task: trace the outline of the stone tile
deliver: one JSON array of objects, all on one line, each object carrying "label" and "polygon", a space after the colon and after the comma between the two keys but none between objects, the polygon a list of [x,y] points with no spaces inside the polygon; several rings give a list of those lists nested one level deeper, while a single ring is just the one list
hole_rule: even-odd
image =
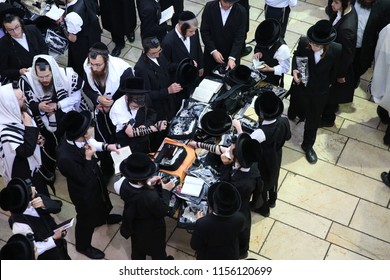
[{"label": "stone tile", "polygon": [[326,6],[327,2],[326,0],[306,0],[306,3],[310,3],[317,6],[324,7]]},{"label": "stone tile", "polygon": [[306,162],[304,158],[302,159],[301,154],[289,149],[285,149],[283,158],[282,167],[289,171],[307,178],[311,178],[311,179],[339,190],[375,203],[383,206],[387,205],[390,199],[390,191],[384,187],[383,183],[373,179],[341,167],[330,164],[325,162],[319,161],[311,168],[302,168],[302,164]]},{"label": "stone tile", "polygon": [[360,200],[349,226],[352,228],[365,233],[373,236],[390,243],[390,233],[389,229],[390,221],[390,209],[385,207],[379,206],[369,202],[362,200]]},{"label": "stone tile", "polygon": [[331,245],[327,254],[325,258],[327,260],[367,260],[369,259],[365,257],[355,253],[343,248],[336,245],[331,244]]},{"label": "stone tile", "polygon": [[317,237],[324,239],[326,236],[331,225],[332,221],[321,217],[290,204],[286,203],[280,199],[277,202],[277,207],[271,209],[271,217],[276,220],[288,225],[292,227],[311,234]]},{"label": "stone tile", "polygon": [[166,240],[168,240],[171,235],[172,235],[176,228],[177,224],[177,220],[170,217],[165,217],[166,229]]},{"label": "stone tile", "polygon": [[248,253],[248,257],[245,259],[249,260],[247,259],[260,260],[267,260],[269,259],[265,258],[262,256],[253,252],[249,251]]},{"label": "stone tile", "polygon": [[255,7],[257,8],[264,9],[264,7],[265,1],[263,0],[249,0],[249,3],[251,7]]},{"label": "stone tile", "polygon": [[208,2],[209,1],[205,1],[203,2],[205,3],[201,3],[204,1],[187,1],[184,4],[184,10],[187,10],[192,11],[197,17],[199,21],[201,17],[203,12],[204,4]]},{"label": "stone tile", "polygon": [[349,104],[345,105],[346,104],[340,104],[340,112],[338,115],[343,118],[356,122],[375,128],[379,125],[379,119],[376,113],[376,109],[377,105],[372,102],[368,102],[360,97],[354,97],[353,105]]},{"label": "stone tile", "polygon": [[253,7],[251,7],[250,10],[250,20],[252,20],[256,21],[263,12],[263,10]]},{"label": "stone tile", "polygon": [[301,21],[291,18],[287,26],[287,31],[290,31],[298,34],[305,35],[309,27],[313,26],[311,25],[313,24]]},{"label": "stone tile", "polygon": [[181,229],[177,228],[176,229],[169,239],[167,243],[167,245],[168,245],[179,250],[191,255],[194,255],[194,251],[190,246],[190,242],[192,235],[188,233],[185,229]]},{"label": "stone tile", "polygon": [[348,137],[383,149],[389,148],[385,145],[383,143],[384,132],[379,131],[376,129],[347,120],[346,119],[343,123],[339,133]]},{"label": "stone tile", "polygon": [[281,223],[276,222],[271,231],[260,252],[261,255],[274,260],[288,260],[292,259],[297,260],[322,260],[325,256],[330,244],[323,240]]},{"label": "stone tile", "polygon": [[119,232],[117,232],[114,236],[112,240],[109,244],[104,251],[106,255],[106,259],[115,260],[122,260],[131,259],[131,238],[127,239],[121,236]]},{"label": "stone tile", "polygon": [[322,7],[316,6],[306,2],[298,1],[297,5],[291,9],[291,10],[289,18],[301,21],[312,24],[313,25],[320,19],[328,19],[323,6]]},{"label": "stone tile", "polygon": [[166,249],[167,255],[170,255],[174,257],[176,261],[177,260],[195,260],[196,258],[194,254],[192,254],[192,255],[179,250],[173,247],[169,246],[167,246]]},{"label": "stone tile", "polygon": [[[128,60],[133,61],[136,63],[141,55],[142,54],[142,50],[134,47],[133,46],[130,50],[125,53],[124,58],[124,59]],[[136,65],[134,64],[135,65],[130,65],[133,67]]]},{"label": "stone tile", "polygon": [[12,231],[9,225],[8,220],[9,216],[4,214],[3,210],[0,215],[0,240],[4,241],[5,243],[12,235]]},{"label": "stone tile", "polygon": [[357,89],[355,89],[354,96],[357,97],[364,98],[362,99],[369,100],[371,96],[367,91],[368,81],[361,79],[360,83]]},{"label": "stone tile", "polygon": [[380,180],[380,174],[390,166],[390,153],[382,149],[372,146],[368,144],[351,139],[349,139],[342,154],[337,164],[343,167],[356,172],[370,177],[376,179]]},{"label": "stone tile", "polygon": [[[301,35],[296,33],[292,31],[287,30],[285,36],[285,40],[287,45],[290,49],[291,53],[291,55],[296,48],[298,43],[298,41],[301,36]],[[286,79],[285,82],[285,89],[287,84],[289,89],[291,82],[286,84]],[[289,74],[291,72],[291,68],[290,66],[290,70]],[[286,75],[285,76],[286,78]]]},{"label": "stone tile", "polygon": [[279,190],[278,198],[288,203],[293,204],[299,207],[316,214],[341,223],[344,224],[348,224],[352,216],[359,199],[353,196],[331,188],[319,183],[301,176],[289,173],[283,184]]},{"label": "stone tile", "polygon": [[264,242],[268,235],[274,223],[274,220],[270,218],[265,218],[262,216],[256,213],[252,213],[252,222],[251,231],[250,242],[249,247],[250,251],[257,252],[259,252],[264,243]]},{"label": "stone tile", "polygon": [[344,248],[361,255],[371,259],[375,259],[390,260],[390,244],[373,237],[366,234],[347,227],[336,223],[335,222],[332,226],[326,239],[327,241]]}]

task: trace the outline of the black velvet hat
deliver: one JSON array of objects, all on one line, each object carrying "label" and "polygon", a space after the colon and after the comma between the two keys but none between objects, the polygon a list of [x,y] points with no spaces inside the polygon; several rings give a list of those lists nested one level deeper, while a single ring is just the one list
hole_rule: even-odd
[{"label": "black velvet hat", "polygon": [[145,180],[151,177],[157,171],[157,167],[155,163],[144,153],[137,152],[132,154],[126,159],[121,162],[120,166],[120,170],[121,174],[129,180],[134,181],[140,181]]},{"label": "black velvet hat", "polygon": [[230,117],[226,112],[225,110],[221,109],[218,108],[203,115],[200,121],[201,127],[206,134],[217,137],[222,135],[230,129],[232,124],[232,121]]},{"label": "black velvet hat", "polygon": [[94,43],[91,47],[91,49],[94,49],[100,51],[107,51],[107,52],[109,51],[107,45],[101,42],[98,42]]},{"label": "black velvet hat", "polygon": [[336,39],[337,33],[333,26],[332,25],[329,20],[320,20],[314,25],[309,28],[307,32],[307,36],[310,41],[316,44],[321,45],[326,45],[330,43]]},{"label": "black velvet hat", "polygon": [[274,92],[270,91],[266,91],[262,93],[261,93],[259,97],[257,98],[255,102],[254,107],[256,113],[261,119],[268,120],[272,120],[278,117],[282,114],[284,109],[284,105],[282,101]]},{"label": "black velvet hat", "polygon": [[280,24],[277,20],[270,18],[272,19],[267,19],[261,22],[258,26],[256,30],[255,37],[256,43],[261,47],[268,47],[272,46],[275,42],[277,42],[280,36],[281,32],[281,28]]},{"label": "black velvet hat", "polygon": [[189,58],[184,58],[179,64],[176,71],[177,82],[183,87],[185,87],[190,85],[195,82],[198,76],[198,71],[194,64],[193,60]]},{"label": "black velvet hat", "polygon": [[26,209],[30,200],[31,200],[32,196],[31,190],[31,186],[29,185],[23,180],[19,178],[13,178],[7,185],[7,187],[3,189],[0,193],[0,206],[3,210],[8,211],[12,213],[18,214],[23,213]]},{"label": "black velvet hat", "polygon": [[143,78],[137,77],[131,77],[121,81],[118,94],[115,95],[118,95],[119,93],[119,97],[123,95],[123,94],[130,95],[145,95],[145,94],[150,92],[151,91],[145,89],[145,83]]},{"label": "black velvet hat", "polygon": [[251,70],[248,66],[242,65],[238,65],[233,69],[226,74],[226,80],[228,84],[232,86],[235,85],[252,85],[255,81],[251,76],[252,71]]},{"label": "black velvet hat", "polygon": [[16,234],[11,236],[5,245],[1,248],[0,255],[1,260],[35,260],[34,246],[33,242],[29,238],[22,234]]},{"label": "black velvet hat", "polygon": [[8,3],[0,3],[0,27],[1,27],[4,20],[5,15],[8,14],[14,15],[19,17],[19,18],[23,19],[25,13],[22,9],[15,7]]},{"label": "black velvet hat", "polygon": [[69,140],[75,140],[80,137],[84,135],[87,131],[90,125],[91,125],[92,119],[91,113],[88,111],[76,112],[78,111],[71,111],[67,113],[66,113],[62,120],[61,124],[66,134],[66,138]]},{"label": "black velvet hat", "polygon": [[227,217],[231,216],[239,210],[241,206],[241,198],[239,193],[237,189],[231,184],[227,182],[218,182],[210,186],[208,192],[208,204],[218,216],[222,216]]},{"label": "black velvet hat", "polygon": [[259,156],[261,152],[261,148],[260,143],[256,140],[251,138],[249,134],[245,133],[241,133],[238,137],[235,146],[235,157],[236,155],[238,163],[244,168],[250,168],[253,163],[258,161],[259,160]]}]

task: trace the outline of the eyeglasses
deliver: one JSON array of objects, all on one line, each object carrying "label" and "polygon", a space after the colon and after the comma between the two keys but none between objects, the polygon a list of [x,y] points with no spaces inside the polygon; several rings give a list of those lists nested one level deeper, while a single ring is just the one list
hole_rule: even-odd
[{"label": "eyeglasses", "polygon": [[103,67],[105,65],[104,61],[103,63],[96,63],[96,64],[89,62],[88,65],[92,68],[98,68],[98,69]]},{"label": "eyeglasses", "polygon": [[5,30],[9,33],[12,33],[18,31],[21,27],[21,25],[19,24],[17,25],[12,29],[7,29]]}]

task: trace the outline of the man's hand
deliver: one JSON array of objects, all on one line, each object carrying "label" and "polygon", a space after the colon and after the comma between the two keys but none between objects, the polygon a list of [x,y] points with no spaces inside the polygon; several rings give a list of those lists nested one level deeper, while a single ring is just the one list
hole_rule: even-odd
[{"label": "man's hand", "polygon": [[96,151],[96,148],[93,146],[89,144],[87,144],[84,146],[85,150],[85,155],[87,160],[91,160]]},{"label": "man's hand", "polygon": [[340,77],[342,78],[337,78],[337,82],[340,83],[345,83],[346,81],[345,77]]},{"label": "man's hand", "polygon": [[258,52],[254,54],[253,59],[255,59],[260,60],[262,57],[262,53],[260,52]]},{"label": "man's hand", "polygon": [[22,75],[30,71],[26,68],[22,68],[20,69],[19,70],[20,75]]},{"label": "man's hand", "polygon": [[131,138],[132,137],[134,137],[134,131],[132,126],[131,125],[127,125],[126,129],[125,130],[126,135]]},{"label": "man's hand", "polygon": [[224,58],[220,52],[216,50],[212,55],[214,59],[217,63],[222,64],[224,63]]},{"label": "man's hand", "polygon": [[175,186],[174,182],[172,180],[168,181],[170,182],[164,183],[161,181],[162,188],[166,190],[171,191]]},{"label": "man's hand", "polygon": [[230,59],[229,58],[227,65],[226,70],[233,69],[236,67],[236,64],[234,60]]},{"label": "man's hand", "polygon": [[73,43],[77,41],[77,35],[69,33],[68,38],[69,41]]},{"label": "man's hand", "polygon": [[168,88],[168,93],[170,94],[174,94],[181,91],[182,89],[183,91],[183,89],[180,84],[176,83],[171,84]]},{"label": "man's hand", "polygon": [[300,84],[301,80],[299,77],[300,72],[298,71],[300,70],[294,69],[293,72],[293,79],[296,84]]},{"label": "man's hand", "polygon": [[37,197],[31,200],[31,206],[34,208],[45,208],[45,206],[41,197]]},{"label": "man's hand", "polygon": [[264,63],[265,64],[262,64],[263,67],[258,70],[261,72],[274,72],[274,68],[269,66],[268,65]]},{"label": "man's hand", "polygon": [[26,112],[22,112],[22,121],[25,126],[32,126],[32,117]]},{"label": "man's hand", "polygon": [[43,101],[39,103],[38,107],[40,111],[47,113],[52,113],[54,112],[56,108],[55,103],[53,103],[50,101]]},{"label": "man's hand", "polygon": [[113,103],[113,100],[108,96],[106,96],[100,95],[97,100],[98,100],[99,103],[104,107],[111,107]]}]

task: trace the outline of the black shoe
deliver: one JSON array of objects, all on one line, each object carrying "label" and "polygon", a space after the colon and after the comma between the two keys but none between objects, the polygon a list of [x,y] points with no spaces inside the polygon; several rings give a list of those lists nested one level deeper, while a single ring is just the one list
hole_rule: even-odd
[{"label": "black shoe", "polygon": [[268,204],[267,203],[263,203],[265,204],[261,207],[253,210],[252,211],[257,213],[265,217],[269,217],[270,215],[270,208]]},{"label": "black shoe", "polygon": [[390,182],[389,178],[388,174],[389,176],[388,172],[382,172],[381,174],[381,178],[383,182],[386,186],[390,187]]},{"label": "black shoe", "polygon": [[296,115],[290,112],[292,111],[288,110],[287,113],[288,119],[292,121],[294,121],[296,119]]},{"label": "black shoe", "polygon": [[377,106],[377,113],[379,117],[381,122],[384,124],[390,124],[390,119],[388,111],[381,107],[382,106]]},{"label": "black shoe", "polygon": [[78,251],[80,253],[86,256],[91,259],[103,259],[105,256],[104,252],[103,252],[100,250],[91,246],[91,247],[88,248],[84,250]]},{"label": "black shoe", "polygon": [[135,40],[135,33],[133,32],[128,35],[126,35],[127,38],[130,43],[133,43]]},{"label": "black shoe", "polygon": [[332,127],[336,124],[333,122],[332,122],[321,120],[319,128],[320,127]]},{"label": "black shoe", "polygon": [[248,256],[248,252],[246,251],[245,253],[241,253],[239,256],[239,259],[246,259]]},{"label": "black shoe", "polygon": [[248,46],[244,48],[241,53],[241,57],[242,57],[249,55],[252,51],[252,47],[250,46]]},{"label": "black shoe", "polygon": [[166,258],[166,260],[174,260],[174,257],[170,255],[169,254]]},{"label": "black shoe", "polygon": [[307,161],[311,164],[315,164],[317,162],[317,158],[318,159],[316,154],[313,148],[311,147],[307,148],[302,145],[301,146],[301,147],[305,153]]},{"label": "black shoe", "polygon": [[270,208],[274,208],[276,205],[276,201],[270,201],[269,199],[268,203]]},{"label": "black shoe", "polygon": [[107,223],[109,225],[116,224],[120,223],[122,220],[122,216],[118,214],[109,214],[107,218],[106,224]]},{"label": "black shoe", "polygon": [[124,47],[125,46],[115,45],[114,49],[112,50],[111,55],[115,57],[119,57],[121,53],[121,51]]}]

